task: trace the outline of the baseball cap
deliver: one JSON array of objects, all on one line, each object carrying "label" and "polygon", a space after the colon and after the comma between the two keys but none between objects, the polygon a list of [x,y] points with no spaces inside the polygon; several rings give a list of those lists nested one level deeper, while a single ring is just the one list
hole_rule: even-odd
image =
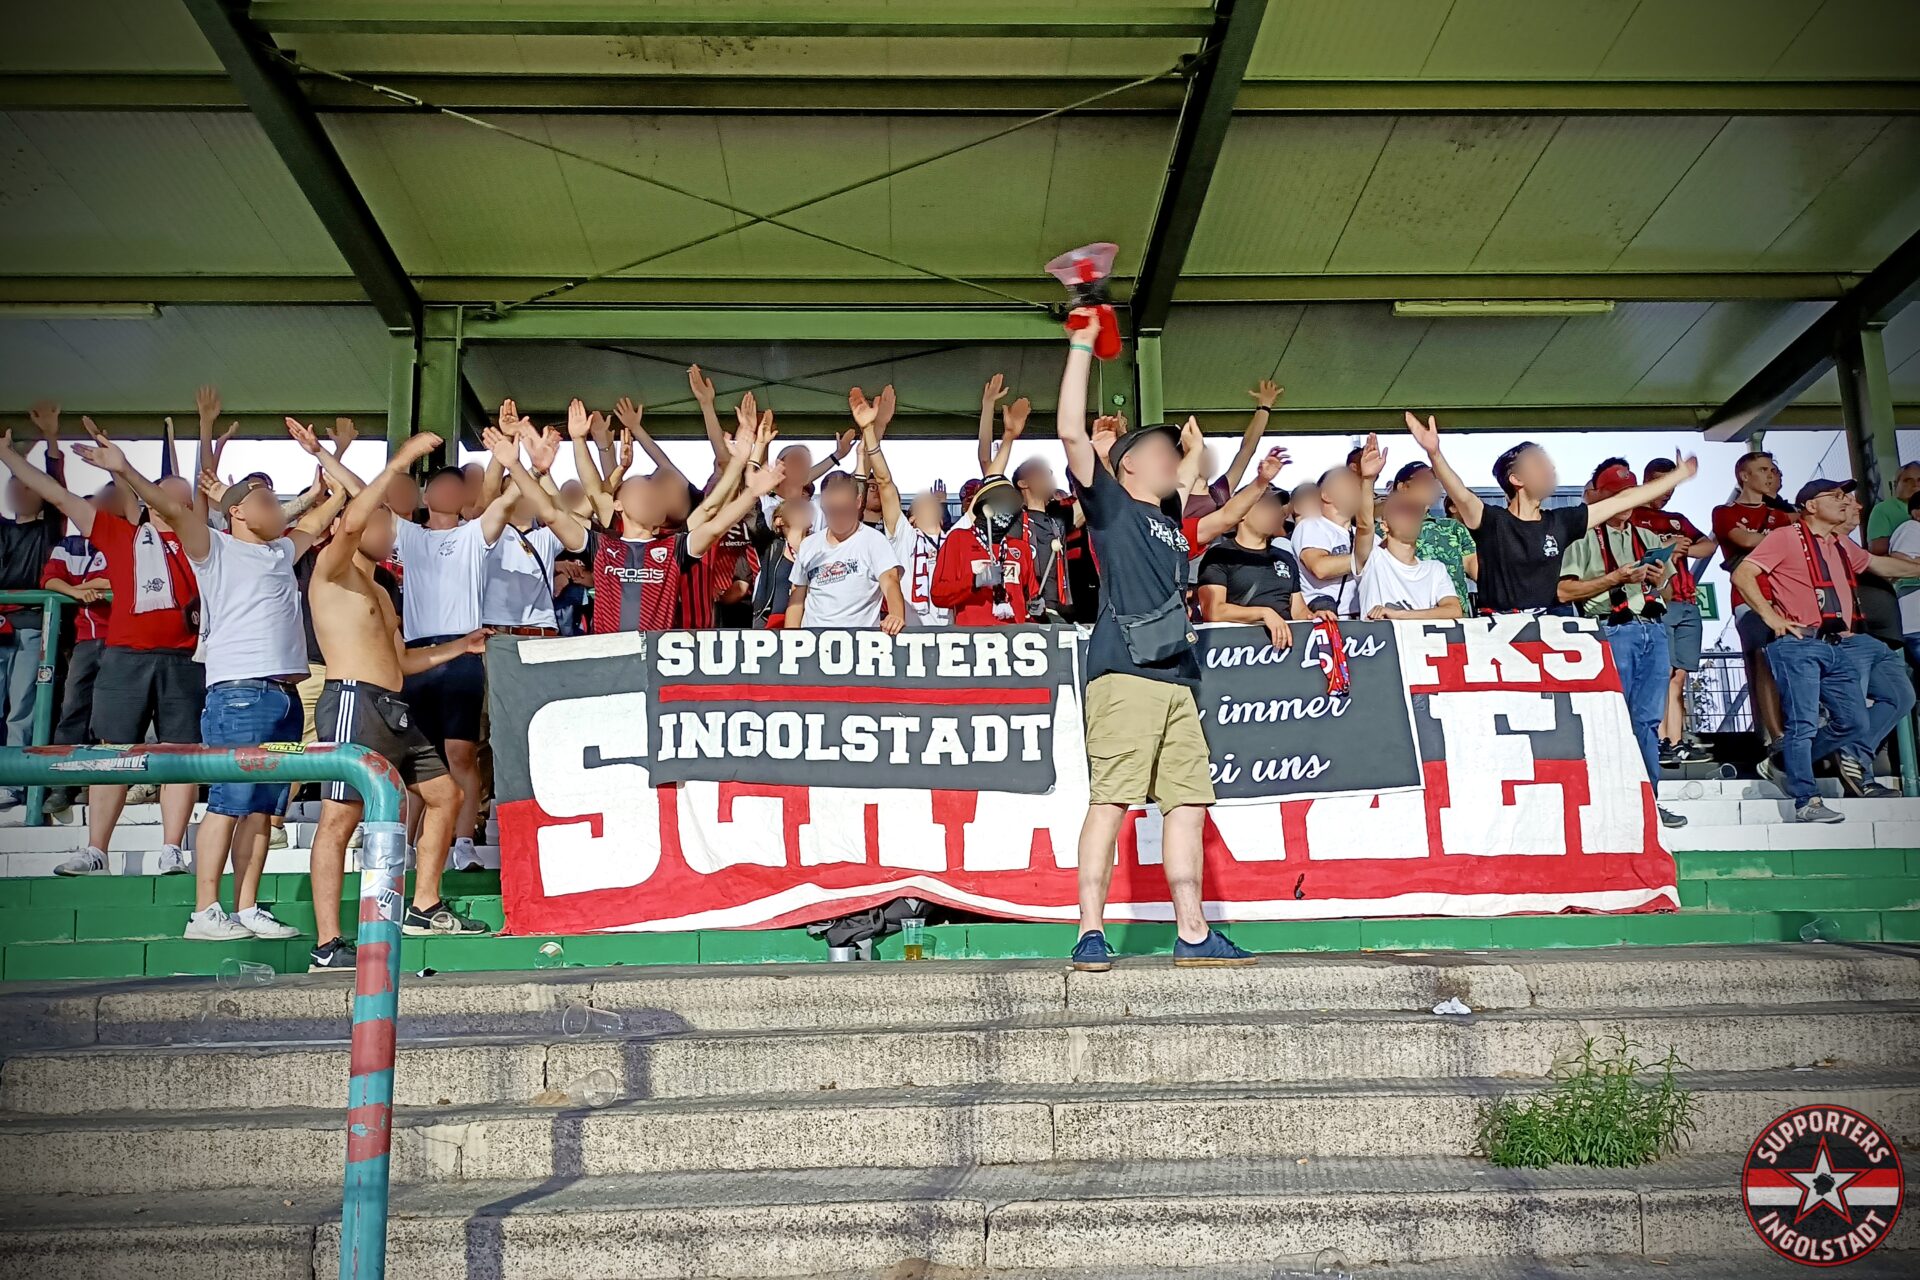
[{"label": "baseball cap", "polygon": [[229,515],[248,497],[258,490],[270,488],[266,482],[255,476],[248,476],[237,481],[226,489],[219,503],[220,510]]},{"label": "baseball cap", "polygon": [[1857,487],[1855,480],[1837,480],[1822,478],[1815,478],[1804,483],[1797,492],[1794,501],[1795,507],[1803,507],[1813,499],[1826,493],[1837,491],[1843,494],[1852,493]]},{"label": "baseball cap", "polygon": [[1611,496],[1636,487],[1640,482],[1629,466],[1614,464],[1603,469],[1593,480],[1593,488],[1600,496]]},{"label": "baseball cap", "polygon": [[1118,473],[1121,460],[1128,451],[1143,440],[1161,434],[1179,452],[1181,427],[1173,424],[1161,424],[1156,426],[1137,428],[1120,436],[1110,452],[1108,461],[1114,472]]}]

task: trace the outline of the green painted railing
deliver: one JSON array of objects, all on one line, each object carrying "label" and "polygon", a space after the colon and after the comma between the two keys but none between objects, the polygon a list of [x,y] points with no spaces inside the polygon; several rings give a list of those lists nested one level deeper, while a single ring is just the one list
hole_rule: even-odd
[{"label": "green painted railing", "polygon": [[389,1161],[398,985],[400,980],[406,837],[402,810],[403,784],[391,764],[378,754],[356,744],[274,743],[229,749],[169,745],[0,747],[0,785],[58,786],[125,783],[344,782],[360,795],[365,807],[359,902],[355,996],[353,1004],[340,1274],[343,1280],[380,1280],[384,1273],[389,1197]]},{"label": "green painted railing", "polygon": [[[0,605],[18,605],[39,608],[42,614],[40,648],[37,664],[30,746],[46,745],[52,736],[54,711],[58,693],[54,685],[60,643],[63,609],[78,604],[71,597],[48,590],[0,590]],[[29,787],[26,797],[26,826],[44,825],[46,787]]]}]

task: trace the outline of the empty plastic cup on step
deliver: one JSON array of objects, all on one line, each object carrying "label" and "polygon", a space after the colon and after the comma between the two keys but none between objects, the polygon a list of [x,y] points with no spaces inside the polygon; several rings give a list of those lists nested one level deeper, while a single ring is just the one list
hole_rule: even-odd
[{"label": "empty plastic cup on step", "polygon": [[536,950],[535,967],[539,969],[559,968],[565,966],[565,954],[563,945],[559,941],[547,940]]},{"label": "empty plastic cup on step", "polygon": [[906,918],[901,921],[902,959],[910,961],[918,961],[925,958],[926,944],[926,935],[925,920],[921,918]]},{"label": "empty plastic cup on step", "polygon": [[561,1032],[569,1036],[622,1034],[625,1029],[624,1017],[617,1013],[597,1008],[584,1001],[575,1001],[564,1009],[561,1018]]},{"label": "empty plastic cup on step", "polygon": [[1801,927],[1799,935],[1802,942],[1825,942],[1837,940],[1839,935],[1838,922],[1826,917],[1817,917]]},{"label": "empty plastic cup on step", "polygon": [[220,961],[215,974],[217,983],[223,988],[232,989],[270,985],[275,981],[276,973],[272,966],[261,962],[245,961],[229,956]]},{"label": "empty plastic cup on step", "polygon": [[603,1068],[594,1070],[570,1083],[565,1090],[570,1100],[594,1109],[606,1107],[619,1099],[620,1095],[619,1085],[612,1071]]},{"label": "empty plastic cup on step", "polygon": [[1689,800],[1701,799],[1705,794],[1703,784],[1696,780],[1689,780],[1683,784],[1681,790],[1682,798]]},{"label": "empty plastic cup on step", "polygon": [[1330,1280],[1351,1280],[1351,1268],[1342,1252],[1334,1247],[1296,1254],[1284,1255],[1275,1259],[1273,1277],[1277,1280],[1281,1277],[1326,1277]]}]

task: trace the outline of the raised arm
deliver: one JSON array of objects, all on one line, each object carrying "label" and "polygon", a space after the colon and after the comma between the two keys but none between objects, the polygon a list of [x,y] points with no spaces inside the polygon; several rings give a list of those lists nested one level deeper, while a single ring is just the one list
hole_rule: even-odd
[{"label": "raised arm", "polygon": [[[540,483],[540,479],[521,462],[519,438],[497,429],[489,429],[483,433],[482,442],[538,520],[552,529],[555,535],[568,551],[577,552],[586,547],[587,530],[578,518],[561,507]],[[520,419],[516,426],[532,427],[525,419]]]},{"label": "raised arm", "polygon": [[769,466],[752,471],[735,496],[713,513],[711,519],[696,527],[689,527],[688,552],[695,556],[703,555],[726,531],[746,518],[764,496],[772,491],[784,478],[784,465],[777,462]]},{"label": "raised arm", "polygon": [[1094,480],[1094,468],[1100,465],[1087,430],[1086,417],[1087,385],[1092,362],[1093,335],[1097,330],[1097,318],[1092,308],[1084,308],[1073,313],[1084,321],[1081,328],[1069,330],[1069,349],[1062,376],[1056,411],[1056,433],[1065,450],[1070,472],[1081,487],[1091,486]]},{"label": "raised arm", "polygon": [[1375,537],[1375,523],[1374,510],[1375,485],[1385,466],[1386,451],[1379,446],[1376,434],[1369,434],[1359,463],[1360,485],[1360,507],[1355,520],[1353,548],[1353,565],[1356,574],[1363,568],[1373,548]]},{"label": "raised arm", "polygon": [[977,450],[978,464],[983,475],[994,474],[990,469],[994,454],[994,422],[996,406],[1007,393],[1004,375],[996,372],[983,387],[978,427]]},{"label": "raised arm", "polygon": [[[359,496],[365,486],[357,474],[348,469],[337,453],[326,450],[320,443],[315,429],[290,416],[283,419],[291,438],[313,458],[333,485],[344,490],[350,499]],[[375,486],[379,489],[378,498],[384,500],[385,486]]]},{"label": "raised arm", "polygon": [[[393,453],[380,473],[353,493],[335,527],[334,536],[321,549],[315,564],[316,573],[332,578],[342,573],[358,549],[362,534],[374,513],[385,505],[386,495],[392,482],[408,473],[417,462],[437,450],[445,442],[439,435],[423,432],[412,437]],[[296,439],[306,448],[306,440]]]},{"label": "raised arm", "polygon": [[344,487],[336,485],[330,487],[324,500],[311,507],[290,529],[287,536],[292,540],[295,550],[295,560],[305,555],[325,533],[344,507],[348,497]]},{"label": "raised arm", "polygon": [[727,451],[727,439],[719,421],[715,405],[715,388],[711,380],[706,378],[696,363],[688,368],[688,379],[691,392],[700,408],[707,438],[713,453],[716,470],[724,467]]},{"label": "raised arm", "polygon": [[56,482],[64,486],[66,480],[65,469],[65,457],[59,441],[60,406],[51,400],[40,400],[29,409],[29,419],[39,432],[44,443],[43,471]]},{"label": "raised arm", "polygon": [[1003,432],[999,443],[983,472],[983,476],[1005,475],[1008,469],[1012,447],[1023,435],[1030,411],[1030,400],[1021,396],[1002,410]]},{"label": "raised arm", "polygon": [[883,530],[890,538],[894,536],[904,515],[900,494],[883,453],[878,424],[880,415],[879,402],[892,398],[893,388],[888,384],[873,402],[869,402],[862,389],[856,386],[849,390],[849,407],[856,425],[860,429],[873,483],[878,487]]},{"label": "raised arm", "polygon": [[1484,501],[1468,487],[1442,455],[1437,423],[1431,414],[1423,423],[1417,415],[1406,411],[1405,422],[1415,442],[1426,454],[1436,477],[1454,503],[1461,521],[1468,529],[1478,529],[1485,509]]},{"label": "raised arm", "polygon": [[575,397],[569,404],[567,426],[578,477],[590,503],[594,522],[603,528],[611,525],[615,508],[615,495],[608,490],[588,445],[590,426],[589,415],[582,401]]},{"label": "raised arm", "polygon": [[74,523],[83,535],[91,536],[95,512],[90,503],[67,490],[64,485],[45,472],[30,466],[22,455],[13,447],[11,430],[0,432],[0,462],[21,484]]},{"label": "raised arm", "polygon": [[[689,483],[687,477],[671,460],[665,451],[642,426],[643,408],[628,397],[622,397],[616,404],[614,412],[617,420],[628,436],[654,463],[658,470],[669,474],[683,484]],[[704,407],[707,413],[712,413],[710,396]],[[716,454],[716,466],[721,465],[722,457]]]},{"label": "raised arm", "polygon": [[222,410],[222,402],[219,390],[213,383],[197,387],[195,398],[198,420],[198,450],[196,456],[196,471],[218,473],[219,453],[224,445],[216,445],[213,429]]},{"label": "raised arm", "polygon": [[1177,497],[1182,508],[1200,485],[1204,460],[1205,441],[1195,416],[1189,415],[1178,434],[1181,457],[1176,469]]},{"label": "raised arm", "polygon": [[82,424],[94,443],[90,446],[75,445],[83,460],[112,474],[152,510],[166,520],[179,538],[183,549],[192,561],[204,560],[208,553],[210,534],[206,518],[205,493],[197,489],[192,504],[181,504],[133,468],[120,447],[112,441],[87,417],[82,416]]},{"label": "raised arm", "polygon": [[816,481],[837,467],[844,458],[853,451],[856,441],[856,431],[850,427],[837,436],[833,451],[826,457],[814,463],[808,475],[809,483]]},{"label": "raised arm", "polygon": [[1200,542],[1206,544],[1229,532],[1250,513],[1269,488],[1283,467],[1291,460],[1285,448],[1274,447],[1261,461],[1256,473],[1255,481],[1235,492],[1226,503],[1197,522],[1196,532]]},{"label": "raised arm", "polygon": [[[738,428],[730,441],[727,463],[708,495],[688,519],[688,552],[696,558],[703,555],[726,531],[745,517],[756,503],[736,501],[749,462],[756,451],[760,438],[775,433],[771,410],[755,421],[752,416],[754,405],[749,395],[737,410]],[[756,471],[756,477],[764,478],[771,469]],[[762,488],[754,499],[769,490]],[[722,518],[737,510],[731,519]]]},{"label": "raised arm", "polygon": [[1221,477],[1229,489],[1236,487],[1255,454],[1268,426],[1272,407],[1282,393],[1282,389],[1270,379],[1264,379],[1248,393],[1256,400],[1256,407],[1244,429],[1240,445]]},{"label": "raised arm", "polygon": [[1588,505],[1588,529],[1594,529],[1621,513],[1647,504],[1672,491],[1695,474],[1698,468],[1697,459],[1691,456],[1682,457],[1675,468],[1650,482],[1639,485]]}]

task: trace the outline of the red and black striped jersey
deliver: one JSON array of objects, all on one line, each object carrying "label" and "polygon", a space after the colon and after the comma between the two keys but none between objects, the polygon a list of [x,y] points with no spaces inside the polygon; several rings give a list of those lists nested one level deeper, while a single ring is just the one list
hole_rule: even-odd
[{"label": "red and black striped jersey", "polygon": [[593,634],[713,627],[715,609],[714,548],[698,559],[689,553],[687,530],[665,533],[646,539],[623,538],[617,520],[614,530],[597,530],[594,535],[593,562],[594,603],[592,612]]}]

